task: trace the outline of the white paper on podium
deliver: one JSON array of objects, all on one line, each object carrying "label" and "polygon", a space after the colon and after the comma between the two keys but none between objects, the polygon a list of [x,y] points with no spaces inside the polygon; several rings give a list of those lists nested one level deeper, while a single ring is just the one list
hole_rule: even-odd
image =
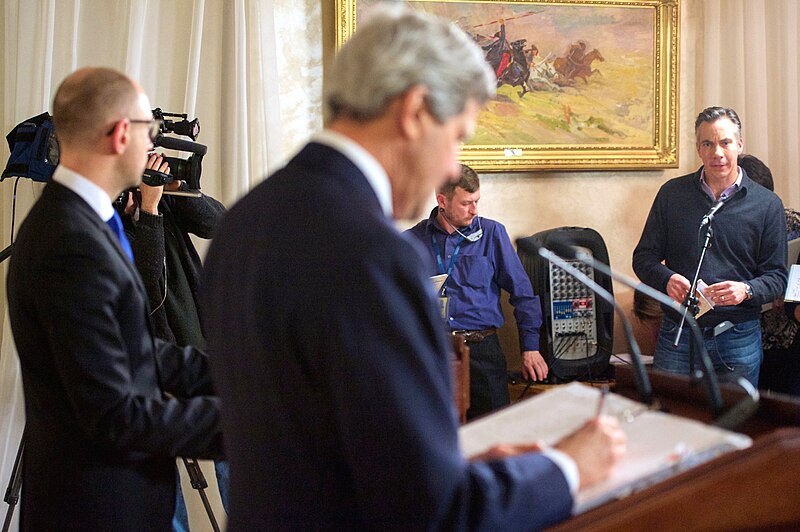
[{"label": "white paper on podium", "polygon": [[[579,514],[611,500],[622,497],[728,452],[749,447],[753,442],[748,436],[680,417],[651,410],[647,406],[610,392],[606,398],[603,409],[605,414],[617,417],[627,437],[627,451],[607,480],[580,491],[575,501],[574,513]],[[467,458],[500,443],[515,444],[541,442],[552,445],[581,426],[595,415],[600,393],[599,389],[576,382],[562,385],[462,426],[459,433],[462,452]]]}]

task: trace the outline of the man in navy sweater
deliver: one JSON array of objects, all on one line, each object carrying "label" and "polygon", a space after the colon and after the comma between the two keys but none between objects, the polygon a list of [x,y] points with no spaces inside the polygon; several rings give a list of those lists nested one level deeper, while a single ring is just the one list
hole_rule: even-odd
[{"label": "man in navy sweater", "polygon": [[[677,302],[685,302],[700,258],[708,224],[713,224],[712,236],[698,276],[708,285],[702,293],[715,308],[698,318],[711,360],[720,379],[729,381],[744,377],[756,386],[762,357],[760,318],[760,306],[783,294],[787,279],[787,257],[786,230],[782,202],[775,194],[751,180],[737,165],[737,158],[743,149],[741,122],[733,109],[710,107],[700,113],[695,124],[697,153],[704,164],[697,172],[670,180],[662,186],[655,199],[640,240],[633,254],[633,269],[643,282],[666,293]],[[688,326],[681,334],[677,347],[674,346],[681,317],[669,312],[662,323],[654,358],[654,368],[686,375],[693,370]],[[719,201],[722,205],[710,221],[706,216]]]}]

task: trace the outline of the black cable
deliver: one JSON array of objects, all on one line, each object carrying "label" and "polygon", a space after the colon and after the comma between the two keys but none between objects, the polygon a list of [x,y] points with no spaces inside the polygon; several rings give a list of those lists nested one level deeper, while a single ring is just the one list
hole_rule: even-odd
[{"label": "black cable", "polygon": [[[554,350],[554,354],[553,355],[554,361],[562,360],[567,351],[571,350],[579,340],[583,337],[585,340],[586,349],[588,354],[588,335],[584,332],[577,332],[575,333],[571,333],[567,336],[557,337],[557,339],[563,339],[558,348]],[[550,370],[557,381],[558,380],[569,382],[590,376],[591,376],[591,372],[580,374],[573,378],[567,378],[562,375],[559,375],[551,365]],[[586,358],[588,367],[590,367],[588,360],[588,355]]]}]

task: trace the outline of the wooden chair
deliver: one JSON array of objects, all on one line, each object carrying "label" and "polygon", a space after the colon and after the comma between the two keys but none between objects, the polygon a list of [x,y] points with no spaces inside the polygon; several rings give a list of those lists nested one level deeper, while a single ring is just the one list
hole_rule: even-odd
[{"label": "wooden chair", "polygon": [[451,365],[453,374],[454,390],[454,398],[462,424],[466,422],[466,413],[470,405],[470,392],[469,349],[463,336],[458,334],[452,334],[452,343],[453,347]]}]

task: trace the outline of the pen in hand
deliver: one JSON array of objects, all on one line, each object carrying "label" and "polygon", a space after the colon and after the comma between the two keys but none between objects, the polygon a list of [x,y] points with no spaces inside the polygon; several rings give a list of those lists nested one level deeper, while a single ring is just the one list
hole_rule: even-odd
[{"label": "pen in hand", "polygon": [[596,413],[595,418],[599,417],[603,412],[604,403],[607,396],[609,392],[609,387],[607,384],[603,384],[601,387],[599,400],[598,401]]}]

